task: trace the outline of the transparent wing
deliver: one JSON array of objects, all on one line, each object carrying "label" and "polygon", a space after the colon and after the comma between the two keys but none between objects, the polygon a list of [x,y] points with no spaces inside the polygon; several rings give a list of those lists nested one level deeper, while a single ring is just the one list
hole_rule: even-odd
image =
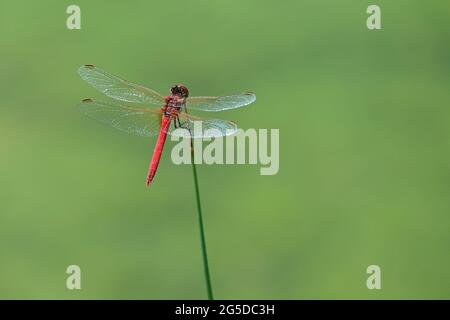
[{"label": "transparent wing", "polygon": [[[156,110],[131,106],[127,106],[116,103],[96,101],[91,99],[85,99],[78,107],[81,112],[94,119],[127,133],[147,137],[158,135],[160,131],[162,114],[160,110]],[[169,128],[167,133],[175,136],[188,137],[192,134],[193,138],[214,137],[224,136],[234,134],[237,129],[236,125],[232,122],[224,120],[214,119],[206,119],[181,113],[178,115],[183,128],[175,128],[175,121],[173,120]]]},{"label": "transparent wing", "polygon": [[132,134],[140,136],[154,136],[159,134],[161,119],[161,111],[143,108],[125,106],[115,103],[97,101],[90,99],[85,99],[78,106],[81,112],[94,119],[120,130]]},{"label": "transparent wing", "polygon": [[137,103],[158,105],[159,106],[163,104],[164,97],[158,93],[145,87],[132,83],[110,74],[92,65],[84,65],[79,68],[78,72],[81,78],[98,90],[108,96],[115,99],[128,102]]},{"label": "transparent wing", "polygon": [[252,103],[256,100],[256,94],[249,92],[239,94],[227,96],[213,97],[193,97],[187,98],[186,105],[188,110],[192,109],[194,110],[214,112],[227,110],[242,107]]},{"label": "transparent wing", "polygon": [[188,116],[185,114],[180,114],[179,116],[181,123],[182,128],[177,130],[172,130],[170,134],[176,136],[184,137],[201,138],[207,138],[220,137],[232,135],[236,133],[237,129],[237,125],[230,121],[218,119],[203,119],[198,117]]}]

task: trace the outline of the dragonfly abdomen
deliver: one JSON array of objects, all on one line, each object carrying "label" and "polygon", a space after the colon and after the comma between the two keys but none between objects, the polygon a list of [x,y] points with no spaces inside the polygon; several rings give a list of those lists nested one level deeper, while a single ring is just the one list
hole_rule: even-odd
[{"label": "dragonfly abdomen", "polygon": [[156,143],[152,158],[150,164],[146,182],[147,187],[149,186],[153,179],[156,173],[160,160],[162,152],[170,125],[171,124],[172,116],[164,115],[162,119],[161,127],[157,142]]}]

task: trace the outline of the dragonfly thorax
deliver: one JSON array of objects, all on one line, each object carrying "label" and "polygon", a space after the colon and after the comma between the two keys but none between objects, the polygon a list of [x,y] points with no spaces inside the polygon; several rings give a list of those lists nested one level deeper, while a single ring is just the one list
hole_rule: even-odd
[{"label": "dragonfly thorax", "polygon": [[175,108],[179,110],[184,104],[185,103],[185,99],[180,97],[176,95],[171,95],[164,97],[165,107],[166,108]]}]

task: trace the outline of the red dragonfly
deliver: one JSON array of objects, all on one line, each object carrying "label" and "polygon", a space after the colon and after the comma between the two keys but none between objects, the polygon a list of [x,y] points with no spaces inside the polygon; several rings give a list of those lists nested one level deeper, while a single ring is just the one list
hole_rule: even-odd
[{"label": "red dragonfly", "polygon": [[[176,84],[170,88],[171,95],[164,96],[151,89],[130,82],[108,73],[92,65],[84,65],[79,68],[78,72],[82,79],[107,96],[123,102],[133,103],[138,105],[126,105],[122,103],[103,102],[85,98],[78,107],[88,116],[125,132],[141,136],[158,136],[151,161],[145,185],[149,186],[155,175],[159,163],[166,138],[168,134],[192,138],[215,137],[230,135],[235,133],[237,129],[236,124],[230,121],[217,119],[207,119],[187,114],[187,109],[192,110],[215,112],[238,108],[252,103],[256,100],[256,96],[250,92],[227,96],[215,96],[189,97],[189,91],[183,84]],[[201,131],[194,130],[194,122],[201,122]],[[188,130],[174,130],[182,127]]]}]

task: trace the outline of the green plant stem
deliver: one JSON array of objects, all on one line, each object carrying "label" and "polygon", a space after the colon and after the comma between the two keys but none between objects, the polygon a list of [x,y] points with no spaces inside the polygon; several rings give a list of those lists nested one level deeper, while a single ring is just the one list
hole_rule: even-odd
[{"label": "green plant stem", "polygon": [[208,299],[213,301],[213,294],[210,276],[209,268],[208,263],[206,243],[203,222],[201,206],[200,197],[196,167],[194,160],[194,151],[193,147],[192,138],[191,139],[191,160],[193,171],[195,187],[197,207],[198,211],[198,216],[200,235],[201,244],[201,248],[203,260],[204,271],[206,283]]}]

